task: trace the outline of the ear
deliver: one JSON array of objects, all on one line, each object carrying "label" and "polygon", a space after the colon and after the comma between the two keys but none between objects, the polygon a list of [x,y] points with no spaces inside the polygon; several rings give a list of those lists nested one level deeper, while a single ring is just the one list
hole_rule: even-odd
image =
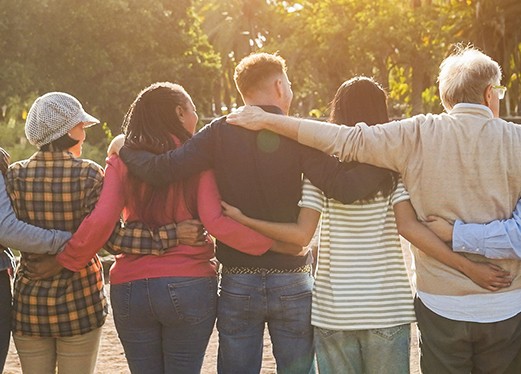
[{"label": "ear", "polygon": [[282,79],[278,78],[275,82],[275,89],[279,98],[283,96],[284,91],[283,88],[283,84]]},{"label": "ear", "polygon": [[182,106],[180,105],[179,104],[176,108],[176,113],[178,117],[178,118],[182,123],[184,120],[184,110]]},{"label": "ear", "polygon": [[486,106],[490,106],[490,104],[492,101],[493,94],[492,91],[493,90],[492,85],[489,84],[485,90],[483,95],[483,99],[484,103]]}]

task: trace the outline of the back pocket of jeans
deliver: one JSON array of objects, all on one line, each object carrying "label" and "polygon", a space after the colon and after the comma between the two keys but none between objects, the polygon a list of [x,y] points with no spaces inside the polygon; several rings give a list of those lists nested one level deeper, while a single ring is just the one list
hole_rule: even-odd
[{"label": "back pocket of jeans", "polygon": [[196,324],[210,317],[215,319],[216,309],[217,287],[215,279],[203,278],[194,278],[189,280],[171,283],[168,285],[171,301],[175,311],[178,315],[179,319],[185,320],[189,324]]},{"label": "back pocket of jeans", "polygon": [[311,291],[305,291],[297,294],[284,296],[280,296],[280,299],[282,307],[284,320],[284,327],[294,334],[297,334],[301,336],[311,335],[313,333],[313,329],[311,325],[311,305],[312,295]]},{"label": "back pocket of jeans", "polygon": [[219,298],[218,299],[218,312],[217,325],[219,332],[226,334],[234,334],[246,328],[248,324],[250,311],[250,295],[240,295],[227,292],[221,289]]},{"label": "back pocket of jeans", "polygon": [[377,329],[372,330],[374,334],[388,341],[392,341],[397,337],[402,336],[402,333],[404,333],[406,329],[410,329],[410,325],[406,324],[404,325],[400,325],[387,328],[383,328]]},{"label": "back pocket of jeans", "polygon": [[131,282],[124,283],[115,285],[111,285],[110,292],[110,303],[112,307],[114,318],[120,320],[125,320],[129,318],[130,314],[130,306],[132,286]]}]

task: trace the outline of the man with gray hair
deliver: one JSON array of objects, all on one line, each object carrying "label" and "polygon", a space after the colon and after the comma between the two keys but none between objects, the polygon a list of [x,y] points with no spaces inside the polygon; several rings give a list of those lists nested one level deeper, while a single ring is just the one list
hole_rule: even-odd
[{"label": "man with gray hair", "polygon": [[[419,219],[426,220],[429,215],[438,215],[452,222],[456,219],[480,223],[509,218],[521,194],[521,169],[519,165],[519,152],[521,148],[521,126],[499,119],[499,100],[503,98],[506,88],[500,85],[501,72],[498,63],[474,48],[465,48],[445,59],[440,66],[439,87],[442,101],[447,113],[422,115],[388,124],[369,127],[364,124],[349,127],[274,115],[249,107],[227,117],[229,122],[255,130],[266,129],[296,139],[301,143],[338,156],[344,160],[354,160],[387,168],[401,173]],[[521,261],[511,259],[487,260],[510,272],[511,286],[492,292],[481,288],[460,273],[413,248],[416,264],[417,296],[415,306],[421,337],[421,365],[423,373],[520,373],[521,336]],[[485,261],[484,257],[474,254],[465,254],[474,261]]]}]

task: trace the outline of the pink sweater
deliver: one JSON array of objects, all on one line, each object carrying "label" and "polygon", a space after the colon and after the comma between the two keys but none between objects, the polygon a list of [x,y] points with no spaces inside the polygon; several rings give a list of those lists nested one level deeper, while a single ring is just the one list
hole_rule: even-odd
[{"label": "pink sweater", "polygon": [[[99,200],[94,210],[84,220],[67,245],[64,251],[57,256],[58,261],[65,267],[74,271],[81,269],[107,241],[122,213],[123,220],[128,221],[136,220],[136,214],[127,208],[125,202],[124,186],[127,182],[127,167],[116,155],[108,159],[103,189]],[[110,282],[116,284],[139,279],[178,276],[199,277],[214,276],[216,271],[215,266],[211,260],[214,256],[214,244],[209,242],[206,246],[196,247],[180,245],[167,251],[161,256],[119,254],[110,272]],[[274,244],[272,240],[222,215],[219,192],[212,171],[205,171],[200,176],[197,194],[197,206],[199,218],[209,233],[228,245],[240,251],[253,255],[262,255]],[[177,222],[194,218],[185,206],[183,196],[170,193],[165,202],[169,222]],[[174,206],[177,210],[167,209]]]}]

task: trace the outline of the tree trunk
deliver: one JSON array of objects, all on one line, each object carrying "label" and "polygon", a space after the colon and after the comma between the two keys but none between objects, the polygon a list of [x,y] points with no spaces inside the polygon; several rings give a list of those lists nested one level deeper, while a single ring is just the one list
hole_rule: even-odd
[{"label": "tree trunk", "polygon": [[423,112],[423,103],[422,99],[423,85],[423,80],[425,73],[425,66],[421,59],[414,59],[411,64],[412,72],[412,85],[411,96],[412,116]]}]

